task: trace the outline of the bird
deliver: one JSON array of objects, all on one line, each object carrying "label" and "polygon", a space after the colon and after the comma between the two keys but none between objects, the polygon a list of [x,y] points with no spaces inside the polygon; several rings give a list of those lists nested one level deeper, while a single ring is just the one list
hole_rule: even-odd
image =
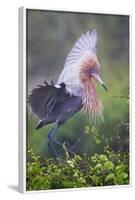
[{"label": "bird", "polygon": [[95,82],[98,82],[107,92],[108,90],[104,84],[100,76],[100,65],[96,54],[97,48],[97,42],[98,38],[97,31],[93,30],[94,31],[88,31],[82,34],[79,38],[75,43],[66,58],[63,70],[59,76],[56,85],[52,79],[50,83],[46,81],[32,90],[28,98],[28,102],[30,106],[33,113],[38,117],[39,121],[35,129],[43,128],[42,127],[49,124],[53,124],[52,128],[48,131],[48,143],[51,148],[57,157],[58,155],[55,149],[53,143],[62,144],[54,139],[54,135],[59,127],[67,120],[82,109],[85,112],[92,118],[95,117],[102,117],[103,105],[101,100],[96,91]]}]

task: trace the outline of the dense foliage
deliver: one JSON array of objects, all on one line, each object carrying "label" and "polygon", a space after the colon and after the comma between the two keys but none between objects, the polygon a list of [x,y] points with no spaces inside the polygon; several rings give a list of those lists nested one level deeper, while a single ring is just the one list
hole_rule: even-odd
[{"label": "dense foliage", "polygon": [[86,187],[95,186],[118,185],[129,184],[129,170],[128,153],[114,153],[113,151],[105,150],[104,154],[99,154],[95,153],[94,155],[90,156],[83,154],[82,156],[76,155],[72,157],[69,156],[68,152],[65,152],[65,156],[61,159],[57,159],[51,158],[42,160],[39,156],[36,156],[31,150],[28,152],[29,160],[27,163],[27,190],[45,190],[49,189],[72,188]]}]

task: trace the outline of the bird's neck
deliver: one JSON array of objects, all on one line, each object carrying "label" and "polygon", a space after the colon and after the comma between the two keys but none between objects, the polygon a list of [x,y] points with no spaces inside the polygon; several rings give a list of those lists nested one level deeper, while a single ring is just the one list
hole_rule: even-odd
[{"label": "bird's neck", "polygon": [[103,108],[102,103],[96,91],[95,84],[94,86],[94,81],[92,77],[90,77],[90,72],[93,67],[96,67],[94,68],[99,69],[99,64],[96,57],[94,57],[86,56],[85,59],[83,59],[80,65],[80,74],[79,74],[81,85],[82,83],[83,97],[83,108],[86,112],[95,117],[99,116],[102,117],[102,112]]},{"label": "bird's neck", "polygon": [[101,117],[102,119],[102,114],[103,106],[101,100],[98,95],[96,91],[95,85],[94,84],[92,78],[88,78],[90,79],[85,80],[82,85],[83,91],[83,107],[84,111],[85,111],[93,117]]}]

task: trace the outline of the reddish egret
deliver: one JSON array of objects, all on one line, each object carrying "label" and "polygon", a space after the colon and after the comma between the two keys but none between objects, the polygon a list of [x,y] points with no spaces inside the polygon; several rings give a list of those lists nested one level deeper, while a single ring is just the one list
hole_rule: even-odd
[{"label": "reddish egret", "polygon": [[57,155],[55,148],[54,150],[53,142],[59,144],[61,143],[55,141],[53,137],[56,130],[63,123],[74,114],[80,110],[81,108],[93,117],[97,116],[102,117],[102,107],[103,109],[102,103],[97,93],[95,88],[94,81],[96,81],[103,86],[106,91],[107,89],[103,83],[102,79],[100,77],[100,66],[96,54],[97,34],[96,30],[91,32],[87,31],[87,33],[81,35],[81,36],[74,45],[67,57],[65,63],[64,68],[62,72],[59,77],[56,86],[51,80],[51,83],[47,83],[45,80],[43,85],[40,85],[32,91],[29,97],[28,101],[31,107],[33,112],[40,120],[36,128],[37,129],[42,127],[47,124],[54,123],[53,127],[51,129],[48,134],[48,142],[52,149],[55,153]]}]

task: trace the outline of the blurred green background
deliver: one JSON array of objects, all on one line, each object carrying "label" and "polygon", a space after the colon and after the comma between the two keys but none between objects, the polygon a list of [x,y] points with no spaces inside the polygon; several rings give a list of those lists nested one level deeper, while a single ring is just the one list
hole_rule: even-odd
[{"label": "blurred green background", "polygon": [[[48,81],[52,79],[56,82],[63,68],[65,60],[67,55],[78,38],[86,31],[96,29],[98,34],[97,56],[101,66],[101,76],[109,91],[107,94],[99,85],[96,86],[99,94],[103,102],[104,108],[104,121],[94,125],[98,134],[98,136],[102,142],[96,142],[92,134],[85,134],[87,126],[93,127],[87,120],[87,115],[81,111],[76,114],[59,128],[56,134],[56,138],[60,141],[70,143],[71,146],[75,144],[78,138],[81,138],[79,144],[75,147],[74,151],[79,154],[85,153],[90,154],[97,152],[103,153],[105,142],[115,151],[128,151],[129,145],[129,105],[128,101],[129,91],[129,17],[127,16],[83,13],[56,12],[37,10],[27,10],[27,96],[30,92],[38,84],[42,84],[44,80]],[[47,144],[47,133],[51,125],[47,126],[35,131],[37,120],[28,107],[27,124],[27,149],[33,149],[37,155],[44,157],[53,155]]]}]

